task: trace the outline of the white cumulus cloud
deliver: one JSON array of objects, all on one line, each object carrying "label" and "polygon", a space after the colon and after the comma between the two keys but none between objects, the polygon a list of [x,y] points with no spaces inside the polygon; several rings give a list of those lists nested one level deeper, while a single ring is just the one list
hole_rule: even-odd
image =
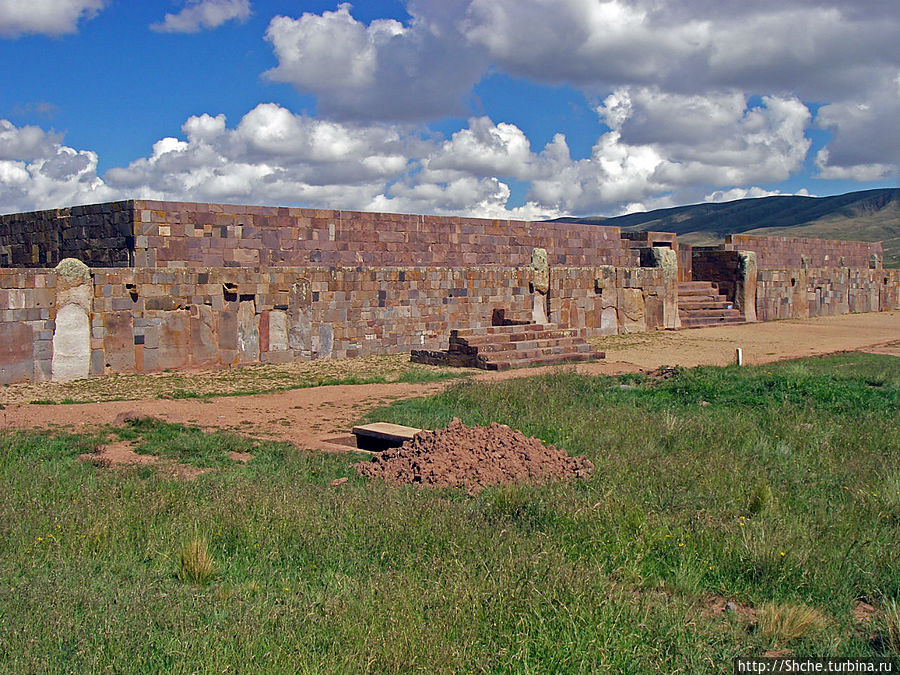
[{"label": "white cumulus cloud", "polygon": [[236,20],[242,22],[246,21],[251,13],[250,0],[188,0],[186,6],[176,14],[167,13],[161,23],[151,24],[150,28],[158,32],[179,33],[195,33],[205,30],[212,30],[229,21]]},{"label": "white cumulus cloud", "polygon": [[[555,144],[559,174],[548,174],[549,161],[531,150],[527,137],[507,121],[471,123],[422,159],[421,183],[447,184],[465,175],[485,178],[509,176],[532,181],[530,195],[558,209],[661,202],[683,186],[694,185],[697,200],[719,186],[776,182],[802,169],[810,144],[806,134],[812,123],[831,132],[831,140],[817,158],[820,176],[870,180],[895,174],[900,163],[897,118],[900,83],[900,52],[896,47],[900,19],[895,0],[784,0],[778,3],[723,0],[405,0],[409,20],[358,21],[347,2],[331,11],[273,18],[266,32],[278,62],[266,75],[316,97],[319,114],[338,121],[409,122],[464,115],[476,83],[487,74],[498,73],[550,85],[569,84],[582,90],[589,99],[600,98],[602,119],[611,132],[600,129],[591,157],[572,161],[564,142]],[[823,105],[814,121],[807,105]],[[576,183],[564,184],[563,173]]]},{"label": "white cumulus cloud", "polygon": [[[266,73],[271,80],[291,84],[303,93],[317,95],[320,113],[340,119],[409,121],[427,119],[462,110],[462,102],[483,72],[486,64],[481,49],[465,45],[452,20],[454,12],[434,4],[419,2],[408,5],[413,17],[408,24],[386,19],[376,20],[367,25],[353,18],[350,3],[340,4],[336,10],[320,14],[306,13],[297,19],[279,15],[271,20],[266,35],[274,50],[279,65]],[[422,7],[429,12],[418,13]]]},{"label": "white cumulus cloud", "polygon": [[278,105],[269,103],[259,105],[245,115],[234,128],[227,128],[225,115],[211,116],[206,114],[189,118],[182,127],[187,139],[165,138],[156,143],[150,156],[136,160],[127,167],[111,169],[104,177],[110,186],[140,197],[234,202],[306,204],[342,208],[363,208],[382,192],[386,184],[407,169],[407,140],[396,127],[384,125],[351,125],[297,115]]},{"label": "white cumulus cloud", "polygon": [[97,154],[90,151],[80,151],[62,144],[60,135],[46,132],[34,126],[17,127],[7,120],[0,120],[0,212],[8,213],[60,207],[64,205],[90,203],[117,198],[117,193],[106,185],[97,175]]},{"label": "white cumulus cloud", "polygon": [[0,0],[0,37],[14,37],[25,34],[39,34],[56,36],[77,32],[79,21],[91,19],[107,4],[107,0]]}]

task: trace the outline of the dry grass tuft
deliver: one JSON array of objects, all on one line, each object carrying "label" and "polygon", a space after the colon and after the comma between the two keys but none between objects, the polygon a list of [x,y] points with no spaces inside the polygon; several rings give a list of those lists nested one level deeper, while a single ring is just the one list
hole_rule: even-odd
[{"label": "dry grass tuft", "polygon": [[196,537],[182,545],[180,552],[180,568],[178,574],[179,580],[200,585],[205,585],[214,578],[217,572],[216,566],[209,549],[208,540],[203,537]]},{"label": "dry grass tuft", "polygon": [[895,600],[891,600],[885,605],[882,621],[882,638],[885,645],[889,651],[895,654],[900,654],[900,604]]},{"label": "dry grass tuft", "polygon": [[814,635],[825,629],[829,623],[829,618],[818,609],[802,604],[780,604],[770,603],[762,606],[759,616],[758,628],[762,636],[778,645],[784,645],[794,640]]}]

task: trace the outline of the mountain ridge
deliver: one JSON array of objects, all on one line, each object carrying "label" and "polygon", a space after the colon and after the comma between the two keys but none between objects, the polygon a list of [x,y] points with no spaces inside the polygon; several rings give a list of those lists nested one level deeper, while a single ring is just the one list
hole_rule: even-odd
[{"label": "mountain ridge", "polygon": [[746,234],[802,237],[883,242],[886,267],[900,267],[900,188],[883,188],[823,197],[813,197],[780,195],[723,202],[694,204],[606,218],[600,217],[559,217],[556,222],[572,222],[618,226],[624,231],[659,231],[676,233],[681,241],[696,245],[721,244],[726,234]]}]

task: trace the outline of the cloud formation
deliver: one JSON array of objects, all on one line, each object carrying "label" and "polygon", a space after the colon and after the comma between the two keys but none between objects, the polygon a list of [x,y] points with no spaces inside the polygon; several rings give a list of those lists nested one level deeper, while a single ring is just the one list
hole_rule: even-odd
[{"label": "cloud formation", "polygon": [[106,185],[97,175],[97,154],[90,151],[81,151],[62,145],[62,136],[33,126],[17,127],[7,120],[0,119],[0,192],[3,196],[3,212],[15,212],[58,207],[64,205],[104,201],[115,198],[117,193]]},{"label": "cloud formation", "polygon": [[158,32],[179,33],[195,33],[205,30],[212,30],[229,21],[236,20],[242,22],[246,21],[251,13],[250,0],[188,0],[187,5],[177,14],[167,13],[161,23],[151,24],[150,28]]},{"label": "cloud formation", "polygon": [[366,25],[352,17],[350,3],[341,3],[335,11],[318,14],[305,13],[298,19],[279,15],[271,20],[266,35],[278,60],[278,66],[265,74],[270,80],[292,84],[301,93],[312,93],[317,97],[320,113],[337,119],[372,121],[419,121],[464,112],[463,101],[482,74],[487,63],[481,49],[467,44],[455,27],[455,2],[448,8],[424,2],[410,2],[408,7],[413,19],[405,25],[393,19],[376,20]]},{"label": "cloud formation", "polygon": [[41,34],[51,36],[58,36],[76,32],[80,21],[92,19],[107,4],[107,0],[0,0],[0,37],[17,37],[24,34]]},{"label": "cloud formation", "polygon": [[[265,35],[278,64],[264,76],[316,97],[316,116],[296,113],[277,103],[260,103],[230,127],[224,115],[197,114],[184,121],[180,137],[159,138],[147,155],[98,177],[96,154],[64,146],[61,135],[35,127],[0,123],[0,186],[7,211],[12,203],[30,208],[59,205],[51,200],[97,201],[103,195],[209,201],[296,204],[326,207],[525,218],[571,214],[612,214],[704,200],[714,201],[772,194],[771,186],[807,170],[811,158],[821,178],[876,182],[897,176],[900,157],[900,54],[895,45],[900,23],[894,0],[786,0],[776,3],[717,0],[406,0],[408,20],[359,21],[347,2],[328,12],[272,17]],[[512,121],[471,114],[466,103],[480,79],[490,72],[547,84],[579,87],[596,111],[596,133],[589,154],[574,155],[567,137],[559,132],[540,148]],[[250,12],[249,0],[190,0],[180,13],[167,15],[159,30],[185,31],[216,27],[229,20],[245,20]],[[469,119],[465,125],[439,137],[420,124],[454,115]],[[99,10],[103,0],[47,0],[42,4]],[[813,128],[827,131],[827,140],[811,154]],[[0,30],[4,11],[10,0],[0,0]]]},{"label": "cloud formation", "polygon": [[[814,124],[833,133],[833,141],[816,156],[820,177],[872,180],[895,176],[900,159],[897,118],[900,102],[900,55],[896,47],[900,16],[891,0],[787,0],[776,5],[725,0],[629,0],[466,0],[455,4],[431,0],[407,0],[411,21],[377,20],[366,25],[354,18],[347,2],[332,12],[272,19],[267,34],[279,64],[266,75],[316,97],[320,114],[344,121],[418,121],[455,115],[476,82],[492,69],[549,85],[568,84],[604,98],[601,119],[615,135],[599,135],[581,188],[614,200],[657,189],[667,191],[692,181],[715,187],[729,180],[775,182],[800,169],[810,144],[803,134],[813,118],[802,101],[826,102]],[[484,129],[474,128],[454,134],[452,143],[478,149],[482,165],[498,160],[495,141],[483,138]],[[586,198],[573,200],[573,190],[539,178],[532,191],[562,208],[587,206]],[[750,93],[757,94],[766,102],[744,113]],[[448,159],[435,157],[430,166],[449,168]],[[628,117],[626,126],[616,127],[620,115]],[[497,166],[497,173],[513,174],[508,167]],[[498,125],[493,133],[502,135],[510,130]],[[474,167],[476,176],[489,175]]]}]

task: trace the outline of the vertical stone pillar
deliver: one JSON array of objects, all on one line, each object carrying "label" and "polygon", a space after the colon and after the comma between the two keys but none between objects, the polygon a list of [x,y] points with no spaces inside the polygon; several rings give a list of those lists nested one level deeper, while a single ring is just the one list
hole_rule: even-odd
[{"label": "vertical stone pillar", "polygon": [[650,247],[650,256],[654,267],[661,268],[664,274],[665,293],[663,297],[663,327],[667,329],[675,329],[680,327],[680,320],[678,310],[678,257],[675,251],[668,247]]},{"label": "vertical stone pillar", "polygon": [[56,286],[56,314],[51,365],[51,381],[66,381],[88,377],[90,371],[91,351],[91,332],[90,323],[93,301],[93,284],[89,268],[81,261],[71,258],[65,258],[56,268],[57,277]]},{"label": "vertical stone pillar", "polygon": [[260,360],[259,316],[255,312],[255,301],[249,300],[239,302],[237,321],[237,339],[239,358],[242,363],[254,363]]},{"label": "vertical stone pillar", "polygon": [[749,251],[737,251],[739,263],[735,289],[735,302],[738,308],[742,311],[747,322],[757,322],[756,303],[758,272],[755,252]]},{"label": "vertical stone pillar", "polygon": [[595,311],[600,311],[599,322],[595,321],[595,325],[599,326],[598,334],[603,335],[614,335],[618,333],[618,293],[616,271],[614,266],[605,265],[596,268],[598,276],[594,279]]},{"label": "vertical stone pillar", "polygon": [[290,295],[287,334],[288,344],[291,349],[307,358],[312,355],[312,321],[311,316],[312,294],[310,280],[301,277],[293,286]]},{"label": "vertical stone pillar", "polygon": [[531,268],[532,272],[533,300],[532,321],[537,324],[549,324],[549,292],[550,284],[548,259],[546,249],[536,247],[532,252]]}]

